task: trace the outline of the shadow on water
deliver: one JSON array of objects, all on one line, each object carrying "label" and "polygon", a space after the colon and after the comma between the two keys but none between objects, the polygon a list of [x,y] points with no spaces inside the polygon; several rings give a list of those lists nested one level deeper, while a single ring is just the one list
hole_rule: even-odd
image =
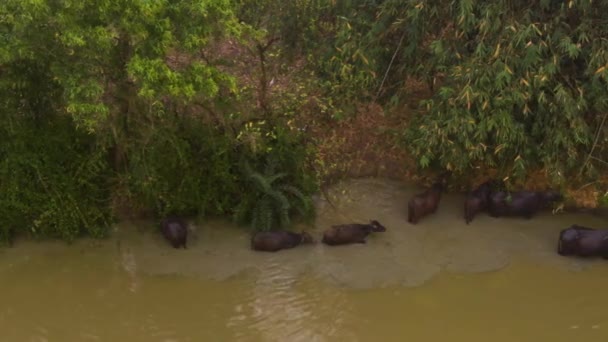
[{"label": "shadow on water", "polygon": [[[590,341],[601,332],[603,306],[594,301],[608,278],[603,272],[601,259],[564,258],[556,254],[558,231],[574,223],[600,228],[605,224],[602,219],[591,215],[543,213],[532,219],[496,219],[480,213],[469,226],[463,222],[463,195],[445,194],[436,214],[425,218],[416,225],[407,223],[407,199],[420,190],[385,179],[346,180],[332,188],[328,194],[332,204],[321,198],[317,200],[318,218],[312,232],[318,243],[276,253],[250,251],[248,233],[224,221],[210,221],[194,225],[194,238],[190,239],[187,250],[171,248],[149,222],[125,223],[117,226],[112,238],[105,241],[80,240],[70,247],[58,242],[23,242],[0,252],[0,290],[3,294],[3,306],[0,310],[0,325],[7,340],[61,340],[198,341],[202,339],[225,341],[373,341],[380,337],[384,341],[400,341],[405,337],[425,339],[440,338],[467,341],[535,341],[542,337],[564,340],[583,335]],[[333,224],[365,222],[375,218],[387,227],[387,232],[370,235],[367,244],[331,247],[319,243],[322,231]],[[529,323],[537,315],[546,315],[540,326]],[[577,310],[577,317],[560,314],[560,310]],[[491,319],[482,328],[476,322],[481,319]],[[558,301],[562,293],[577,294]],[[576,292],[583,282],[589,291]]]}]

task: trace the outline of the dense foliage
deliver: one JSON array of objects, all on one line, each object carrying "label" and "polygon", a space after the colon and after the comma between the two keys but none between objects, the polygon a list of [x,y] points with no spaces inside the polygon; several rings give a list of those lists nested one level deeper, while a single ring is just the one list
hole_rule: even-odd
[{"label": "dense foliage", "polygon": [[608,61],[608,18],[602,15],[608,8],[608,2],[574,1],[563,2],[541,1],[532,7],[529,2],[516,1],[474,4],[470,1],[462,1],[456,6],[445,8],[441,16],[452,29],[449,34],[438,32],[438,37],[429,43],[427,51],[431,57],[429,69],[442,73],[443,84],[432,99],[424,102],[429,115],[422,116],[415,122],[408,137],[422,164],[437,160],[446,168],[464,172],[474,165],[500,166],[505,174],[524,177],[530,167],[545,167],[558,179],[573,171],[579,171],[589,152],[602,117],[608,109],[608,75],[604,69]]},{"label": "dense foliage", "polygon": [[0,142],[0,239],[4,242],[8,242],[15,232],[26,232],[36,237],[48,236],[62,238],[69,241],[85,233],[97,237],[104,236],[111,219],[109,207],[110,192],[109,176],[111,172],[104,153],[95,147],[95,141],[81,131],[76,130],[68,118],[51,117],[47,114],[44,118],[10,118],[3,120],[0,132],[4,138]]},{"label": "dense foliage", "polygon": [[[238,162],[246,158],[255,168],[260,167],[269,152],[281,161],[277,172],[288,172],[285,183],[306,197],[315,187],[301,168],[306,157],[297,131],[292,133],[288,142],[269,134],[257,134],[255,144],[264,148],[252,150],[250,142],[243,142],[251,116],[259,116],[254,107],[237,106],[240,91],[234,79],[206,56],[212,44],[230,36],[238,37],[243,27],[233,16],[234,4],[226,0],[188,0],[172,2],[126,1],[24,1],[8,0],[0,3],[0,81],[2,114],[0,128],[5,137],[0,144],[2,160],[0,176],[0,236],[5,242],[15,233],[28,233],[38,236],[60,237],[69,240],[82,233],[103,237],[112,219],[113,204],[126,204],[133,209],[152,209],[156,215],[222,215],[230,213],[256,193]],[[284,121],[273,120],[272,132],[287,127]],[[253,108],[251,113],[239,108]]]},{"label": "dense foliage", "polygon": [[312,51],[319,75],[344,89],[353,84],[356,92],[340,94],[351,99],[363,99],[372,95],[387,105],[411,102],[408,81],[421,80],[429,85],[432,96],[421,101],[421,115],[416,115],[404,136],[404,143],[418,159],[421,167],[436,166],[463,174],[475,167],[497,167],[503,176],[524,177],[530,169],[545,168],[558,180],[578,175],[597,176],[597,166],[604,164],[606,143],[603,124],[608,104],[608,19],[604,14],[608,8],[608,1],[496,1],[476,2],[471,0],[445,1],[400,1],[345,0],[334,2],[335,19],[330,40],[333,50],[320,49]]},{"label": "dense foliage", "polygon": [[[309,197],[318,184],[309,165],[311,151],[306,131],[296,124],[303,115],[332,121],[354,113],[357,103],[377,101],[388,107],[417,102],[420,106],[406,131],[397,132],[423,168],[435,167],[463,174],[477,167],[497,167],[503,176],[524,178],[530,169],[547,169],[559,180],[597,176],[598,166],[607,163],[605,126],[608,99],[608,1],[574,0],[504,1],[324,0],[281,2],[266,0],[92,1],[10,0],[0,2],[0,132],[6,137],[0,143],[0,239],[5,241],[16,232],[71,239],[83,233],[103,237],[119,202],[133,209],[150,209],[157,215],[232,215],[238,221],[263,230],[287,227],[295,214],[310,218],[313,212]],[[411,80],[428,85],[430,96],[414,99]],[[226,42],[245,48],[230,55]]]}]

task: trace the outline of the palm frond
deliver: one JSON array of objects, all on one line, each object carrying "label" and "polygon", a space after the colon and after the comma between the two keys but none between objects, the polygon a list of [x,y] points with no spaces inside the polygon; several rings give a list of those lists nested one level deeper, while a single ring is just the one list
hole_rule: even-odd
[{"label": "palm frond", "polygon": [[266,231],[274,229],[277,226],[281,228],[285,228],[291,224],[291,211],[294,209],[303,216],[308,216],[311,212],[312,202],[309,197],[296,187],[289,184],[284,184],[286,179],[289,174],[285,172],[274,172],[277,162],[268,162],[265,167],[263,174],[257,171],[253,170],[248,162],[245,161],[241,163],[242,171],[246,172],[247,178],[254,194],[246,197],[253,200],[241,202],[234,214],[235,219],[239,222],[243,222],[248,220],[252,229],[260,231]]},{"label": "palm frond", "polygon": [[268,193],[272,191],[272,185],[268,180],[268,178],[267,178],[262,175],[258,173],[253,173],[249,175],[249,177],[255,186],[264,193]]},{"label": "palm frond", "polygon": [[273,175],[263,175],[259,173],[255,172],[254,172],[249,175],[249,176],[255,183],[257,185],[266,192],[270,189],[272,184],[279,179],[283,178],[288,175],[286,174],[288,173],[280,173]]},{"label": "palm frond", "polygon": [[303,192],[296,187],[291,185],[281,185],[277,187],[281,190],[281,191],[286,192],[296,197],[297,198],[304,204],[309,202],[309,197],[302,193]]},{"label": "palm frond", "polygon": [[289,213],[290,207],[291,207],[290,203],[288,199],[284,194],[279,191],[274,191],[267,195],[274,200],[273,202],[276,209],[276,213],[278,217],[279,225],[282,229],[290,224]]},{"label": "palm frond", "polygon": [[268,231],[272,229],[273,223],[273,211],[271,202],[269,197],[263,196],[258,202],[255,208],[255,212],[257,219],[253,228],[260,231]]},{"label": "palm frond", "polygon": [[266,162],[264,172],[266,175],[270,175],[274,174],[276,169],[277,169],[278,164],[279,164],[277,159],[275,158],[271,158]]},{"label": "palm frond", "polygon": [[[282,185],[278,188],[280,189],[284,192],[291,194],[299,200],[303,208],[302,208],[305,212],[309,212],[312,206],[312,202],[311,198],[303,193],[297,188],[291,185]],[[295,206],[296,208],[300,208],[300,206]]]}]

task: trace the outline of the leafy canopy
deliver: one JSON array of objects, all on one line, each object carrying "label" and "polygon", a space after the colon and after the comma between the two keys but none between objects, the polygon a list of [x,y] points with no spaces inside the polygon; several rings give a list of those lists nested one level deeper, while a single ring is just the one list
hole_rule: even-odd
[{"label": "leafy canopy", "polygon": [[[62,88],[62,96],[54,100],[62,104],[59,108],[73,117],[77,124],[91,132],[116,127],[109,118],[125,113],[125,106],[119,107],[120,102],[133,101],[128,88],[135,86],[138,97],[157,99],[164,96],[190,101],[194,96],[215,97],[218,93],[220,82],[233,86],[230,80],[213,66],[200,60],[200,52],[213,38],[223,34],[238,33],[238,25],[233,21],[230,0],[202,0],[156,1],[139,0],[119,1],[98,0],[84,1],[7,0],[0,3],[0,67],[9,68],[27,61],[35,67],[47,71],[51,80]],[[170,64],[172,54],[191,59],[179,67]],[[13,74],[14,78],[3,82],[1,88],[9,87],[23,80],[21,75]],[[37,72],[30,68],[29,73]]]}]

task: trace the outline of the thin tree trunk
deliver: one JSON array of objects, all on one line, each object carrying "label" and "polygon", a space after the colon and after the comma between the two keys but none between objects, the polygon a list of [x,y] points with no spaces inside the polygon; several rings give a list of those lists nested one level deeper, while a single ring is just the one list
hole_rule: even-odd
[{"label": "thin tree trunk", "polygon": [[132,55],[132,47],[128,36],[122,35],[120,39],[119,46],[118,57],[120,58],[119,67],[120,76],[115,87],[116,92],[114,98],[118,101],[117,112],[113,113],[112,127],[114,140],[113,145],[110,149],[112,156],[113,167],[116,172],[123,171],[127,168],[127,150],[126,146],[129,139],[129,123],[131,114],[134,109],[137,96],[135,86],[129,79],[127,71],[127,65]]},{"label": "thin tree trunk", "polygon": [[257,51],[260,62],[260,67],[261,71],[260,82],[259,98],[258,99],[260,106],[264,113],[267,113],[269,110],[267,100],[268,85],[265,58],[265,54],[268,49],[273,43],[279,39],[275,37],[269,40],[266,44],[262,45],[262,43],[258,42],[256,44]]}]

